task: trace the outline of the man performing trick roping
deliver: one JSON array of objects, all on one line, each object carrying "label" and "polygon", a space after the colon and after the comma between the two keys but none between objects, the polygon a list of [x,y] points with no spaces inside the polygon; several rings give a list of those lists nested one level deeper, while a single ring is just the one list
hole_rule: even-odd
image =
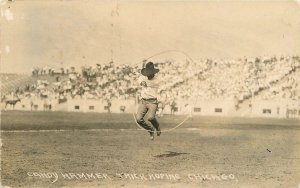
[{"label": "man performing trick roping", "polygon": [[[136,119],[138,124],[149,132],[151,141],[152,140],[154,140],[154,131],[156,131],[158,137],[159,135],[160,137],[161,132],[159,124],[156,118],[155,119],[156,112],[158,108],[159,84],[160,86],[161,82],[156,75],[159,71],[160,70],[155,68],[153,63],[152,62],[148,62],[145,67],[141,70],[141,74],[144,76],[138,81],[141,88],[141,100],[137,110]],[[148,120],[153,126],[153,127],[148,125],[145,121],[144,118],[147,113],[148,113]]]}]

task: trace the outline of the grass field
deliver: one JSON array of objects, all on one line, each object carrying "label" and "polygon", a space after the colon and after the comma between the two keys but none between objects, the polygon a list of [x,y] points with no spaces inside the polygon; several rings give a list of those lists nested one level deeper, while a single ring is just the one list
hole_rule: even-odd
[{"label": "grass field", "polygon": [[[153,141],[149,140],[148,133],[139,129],[134,122],[132,115],[122,114],[71,113],[57,112],[34,112],[6,111],[1,113],[1,137],[2,141],[1,158],[1,183],[6,186],[14,187],[169,187],[297,187],[300,183],[299,149],[300,143],[300,127],[299,120],[271,119],[204,117],[191,117],[181,126],[173,131],[164,133]],[[159,119],[162,129],[165,130],[173,127],[186,117],[177,116],[166,116]]]}]

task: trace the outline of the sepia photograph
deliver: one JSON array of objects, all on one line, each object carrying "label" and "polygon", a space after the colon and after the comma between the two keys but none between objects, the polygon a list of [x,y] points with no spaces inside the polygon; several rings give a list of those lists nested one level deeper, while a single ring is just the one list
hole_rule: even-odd
[{"label": "sepia photograph", "polygon": [[300,0],[245,1],[241,0],[102,0],[0,0],[0,111],[0,188],[31,187],[64,187],[151,188],[197,188],[201,187],[220,188],[300,188]]}]

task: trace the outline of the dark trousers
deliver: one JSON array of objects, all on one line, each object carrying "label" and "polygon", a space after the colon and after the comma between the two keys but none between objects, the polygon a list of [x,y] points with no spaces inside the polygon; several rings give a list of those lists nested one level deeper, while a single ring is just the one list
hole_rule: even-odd
[{"label": "dark trousers", "polygon": [[[159,124],[156,119],[155,116],[156,112],[158,108],[158,103],[156,99],[142,99],[141,102],[138,107],[136,118],[138,124],[145,129],[149,131],[154,131],[153,127],[157,130],[159,130]],[[148,111],[148,121],[150,121],[153,126],[154,127],[149,126],[145,121],[144,118],[147,113]]]}]

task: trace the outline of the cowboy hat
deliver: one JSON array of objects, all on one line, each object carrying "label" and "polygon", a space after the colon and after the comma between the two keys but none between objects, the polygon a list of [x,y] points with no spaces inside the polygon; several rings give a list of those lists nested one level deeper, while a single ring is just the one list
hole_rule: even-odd
[{"label": "cowboy hat", "polygon": [[159,72],[159,69],[155,69],[153,62],[149,62],[145,65],[147,66],[141,70],[141,74],[145,76],[147,76],[155,74]]}]

